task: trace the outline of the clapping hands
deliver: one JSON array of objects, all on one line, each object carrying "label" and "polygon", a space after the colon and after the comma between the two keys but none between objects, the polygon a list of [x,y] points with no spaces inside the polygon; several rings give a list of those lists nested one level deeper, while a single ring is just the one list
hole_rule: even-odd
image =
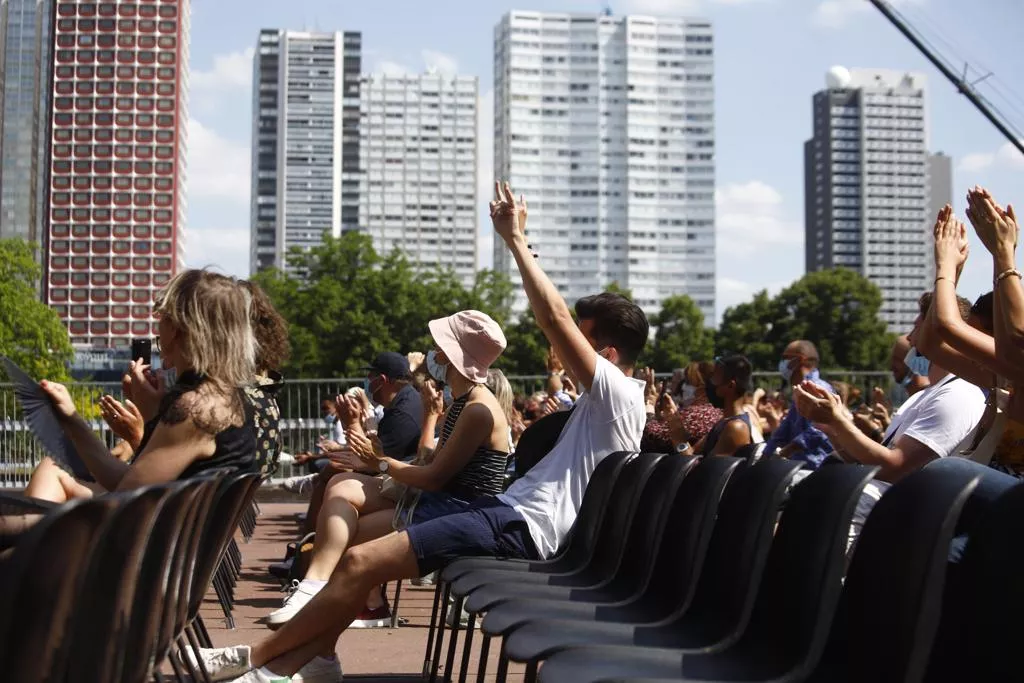
[{"label": "clapping hands", "polygon": [[966,263],[969,253],[969,246],[965,224],[955,217],[951,206],[947,204],[940,211],[933,229],[935,265],[938,276],[952,278],[955,284]]},{"label": "clapping hands", "polygon": [[967,215],[979,238],[986,248],[994,257],[1012,260],[1018,242],[1019,228],[1012,205],[1008,205],[1005,210],[998,204],[986,189],[977,186],[967,194],[968,206]]}]

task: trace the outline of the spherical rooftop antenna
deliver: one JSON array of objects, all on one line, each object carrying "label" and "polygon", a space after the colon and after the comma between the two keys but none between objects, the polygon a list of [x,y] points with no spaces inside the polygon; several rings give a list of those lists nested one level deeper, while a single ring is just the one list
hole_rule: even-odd
[{"label": "spherical rooftop antenna", "polygon": [[847,88],[852,79],[850,72],[847,68],[840,66],[834,66],[827,71],[826,80],[827,87],[831,89]]}]

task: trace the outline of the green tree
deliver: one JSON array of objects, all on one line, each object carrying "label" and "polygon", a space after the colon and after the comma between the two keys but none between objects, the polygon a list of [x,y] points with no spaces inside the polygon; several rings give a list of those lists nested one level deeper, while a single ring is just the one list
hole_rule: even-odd
[{"label": "green tree", "polygon": [[821,367],[854,370],[876,370],[883,366],[891,348],[893,336],[886,332],[886,325],[878,316],[882,302],[880,290],[868,280],[852,270],[842,268],[809,273],[785,289],[772,299],[763,291],[758,293],[753,301],[727,310],[717,336],[718,352],[726,350],[746,354],[756,369],[767,370],[775,368],[782,351],[789,342],[799,339],[809,340],[818,347]]},{"label": "green tree", "polygon": [[714,351],[714,332],[705,328],[703,315],[696,303],[689,296],[679,295],[666,298],[662,302],[660,311],[650,322],[656,329],[653,345],[650,348],[648,364],[661,373],[685,366],[691,360],[710,360]]},{"label": "green tree", "polygon": [[370,236],[353,232],[337,238],[326,235],[323,244],[306,252],[296,251],[289,255],[290,272],[265,271],[254,276],[289,323],[293,354],[285,371],[291,377],[315,377],[358,376],[362,367],[378,352],[388,350],[404,352],[428,350],[432,345],[427,324],[429,320],[469,308],[481,310],[491,315],[501,324],[506,322],[512,286],[505,277],[490,271],[479,272],[472,288],[468,289],[448,270],[428,272],[416,269],[399,250],[386,255],[376,254]]},{"label": "green tree", "polygon": [[34,247],[19,238],[0,239],[0,353],[6,355],[33,377],[65,381],[68,377],[67,367],[73,357],[73,350],[66,329],[55,311],[41,302],[37,290],[41,269],[34,257]]},{"label": "green tree", "polygon": [[546,363],[550,345],[537,322],[532,309],[529,308],[514,322],[505,326],[504,330],[508,345],[505,351],[495,365],[509,375],[533,375],[544,374],[546,370]]}]

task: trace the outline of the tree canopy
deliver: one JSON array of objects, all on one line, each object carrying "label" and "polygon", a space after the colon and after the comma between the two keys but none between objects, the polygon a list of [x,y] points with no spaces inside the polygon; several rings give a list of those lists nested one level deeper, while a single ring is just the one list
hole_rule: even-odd
[{"label": "tree canopy", "polygon": [[818,348],[821,367],[854,370],[877,370],[884,367],[894,339],[879,316],[882,302],[881,292],[873,283],[850,269],[840,268],[809,273],[770,299],[766,291],[758,292],[752,301],[726,310],[716,338],[717,351],[742,353],[748,357],[756,370],[774,370],[783,350],[789,342],[800,339],[812,341]]},{"label": "tree canopy", "polygon": [[68,377],[67,367],[74,355],[66,328],[55,311],[41,301],[38,288],[42,271],[35,259],[33,246],[18,238],[0,239],[0,351],[34,377],[65,381]]}]

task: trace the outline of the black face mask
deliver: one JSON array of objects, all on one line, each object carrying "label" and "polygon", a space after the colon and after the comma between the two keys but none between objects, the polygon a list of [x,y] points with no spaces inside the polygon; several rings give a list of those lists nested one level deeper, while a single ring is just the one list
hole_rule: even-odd
[{"label": "black face mask", "polygon": [[718,394],[716,386],[710,382],[706,382],[705,386],[705,390],[709,403],[714,407],[720,409],[724,407],[724,398]]}]

